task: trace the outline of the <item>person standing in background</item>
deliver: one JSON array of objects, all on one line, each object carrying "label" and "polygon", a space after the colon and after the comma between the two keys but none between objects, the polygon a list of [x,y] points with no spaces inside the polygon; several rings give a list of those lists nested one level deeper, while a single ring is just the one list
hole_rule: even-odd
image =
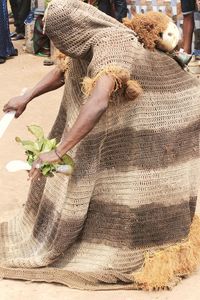
[{"label": "person standing in background", "polygon": [[100,10],[108,15],[113,16],[114,18],[114,14],[112,8],[111,1],[109,0],[99,0],[98,2],[98,6],[99,10]]},{"label": "person standing in background", "polygon": [[122,22],[122,19],[126,17],[127,17],[128,10],[127,5],[127,4],[126,0],[114,0],[111,2],[113,2],[115,14],[115,18],[120,22]]},{"label": "person standing in background", "polygon": [[194,21],[194,12],[196,8],[196,1],[194,0],[189,0],[191,1],[185,0],[181,0],[181,5],[183,16],[183,48],[186,53],[191,54],[192,50],[192,40],[194,29],[195,24]]},{"label": "person standing in background", "polygon": [[24,39],[25,35],[25,26],[24,22],[30,12],[31,0],[10,0],[10,3],[14,19],[14,24],[16,28],[16,32],[11,33],[11,38],[13,38],[16,40]]},{"label": "person standing in background", "polygon": [[107,14],[115,18],[120,22],[122,22],[122,19],[126,17],[127,17],[127,12],[128,12],[126,0],[87,0],[83,2],[85,2],[98,7],[98,9]]},{"label": "person standing in background", "polygon": [[7,57],[17,55],[17,51],[16,48],[15,50],[11,41],[9,27],[8,15],[7,6],[7,0],[1,0],[0,3],[0,64],[4,63],[5,62]]},{"label": "person standing in background", "polygon": [[120,22],[122,22],[122,19],[126,17],[127,17],[127,12],[128,12],[126,0],[99,0],[98,8],[103,12],[109,15],[114,17],[115,18]]}]

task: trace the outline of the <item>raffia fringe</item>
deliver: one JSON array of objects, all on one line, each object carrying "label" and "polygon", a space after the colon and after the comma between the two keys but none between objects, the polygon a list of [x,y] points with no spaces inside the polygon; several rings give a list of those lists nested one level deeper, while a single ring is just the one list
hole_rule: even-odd
[{"label": "raffia fringe", "polygon": [[126,70],[119,67],[110,65],[99,72],[94,78],[86,77],[83,80],[82,86],[82,90],[84,94],[86,97],[90,96],[99,78],[105,75],[110,75],[114,78],[115,82],[113,93],[120,89],[124,89],[124,95],[125,99],[129,100],[133,100],[137,98],[142,92],[142,88],[138,82],[134,80],[130,80],[130,73]]},{"label": "raffia fringe", "polygon": [[131,20],[127,18],[123,19],[123,24],[134,31],[137,35],[138,36],[138,40],[144,45],[144,47],[149,49],[150,50],[154,50],[158,45],[163,44],[163,41],[161,37],[160,38],[160,33],[162,33],[166,30],[168,25],[170,21],[170,19],[168,16],[158,12],[155,12],[151,11],[144,14],[136,14]]},{"label": "raffia fringe", "polygon": [[69,57],[62,53],[57,49],[56,48],[55,53],[53,59],[55,63],[61,71],[65,73],[68,70],[69,66]]},{"label": "raffia fringe", "polygon": [[181,277],[187,276],[188,275],[195,271],[195,270],[200,263],[200,217],[195,216],[193,220],[188,238],[185,242],[180,243],[173,246],[170,246],[163,250],[161,250],[152,255],[146,254],[144,265],[141,271],[133,274],[134,280],[138,285],[138,288],[146,290],[156,290],[169,288],[179,281]]}]

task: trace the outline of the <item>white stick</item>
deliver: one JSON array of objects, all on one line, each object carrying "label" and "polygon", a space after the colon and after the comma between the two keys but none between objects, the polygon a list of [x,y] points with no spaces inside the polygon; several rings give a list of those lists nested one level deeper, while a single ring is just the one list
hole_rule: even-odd
[{"label": "white stick", "polygon": [[[2,117],[2,119],[0,121],[0,138],[2,137],[12,120],[14,119],[16,111],[11,111],[7,113]],[[22,96],[26,92],[27,88],[23,88],[20,94]]]},{"label": "white stick", "polygon": [[14,118],[16,111],[11,111],[7,113],[6,113],[3,117],[0,122],[0,138],[2,137],[6,130],[9,125]]},{"label": "white stick", "polygon": [[30,170],[31,168],[31,166],[26,162],[19,160],[12,160],[14,161],[9,161],[11,162],[7,163],[6,168],[8,172],[14,172],[22,170]]},{"label": "white stick", "polygon": [[[31,170],[31,165],[30,165],[26,162],[19,160],[15,160],[11,161],[6,164],[6,168],[8,172],[15,172],[23,170],[27,170],[27,171]],[[73,171],[73,168],[69,165],[60,165],[56,167],[56,172],[61,173],[68,175],[71,175]]]}]

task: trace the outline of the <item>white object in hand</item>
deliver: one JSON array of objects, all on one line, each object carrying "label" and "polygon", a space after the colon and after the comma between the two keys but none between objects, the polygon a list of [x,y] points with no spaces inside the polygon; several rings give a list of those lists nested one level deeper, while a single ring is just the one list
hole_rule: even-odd
[{"label": "white object in hand", "polygon": [[16,111],[11,111],[7,113],[6,113],[0,121],[0,138],[1,138],[9,125],[14,118],[15,116]]},{"label": "white object in hand", "polygon": [[31,170],[31,166],[26,162],[19,160],[12,160],[14,161],[9,161],[11,162],[7,163],[6,168],[8,172],[14,172],[22,170]]},{"label": "white object in hand", "polygon": [[[31,170],[31,165],[30,165],[26,162],[19,160],[14,160],[7,163],[6,168],[8,172],[15,172],[23,170],[27,170],[27,171]],[[69,165],[60,165],[56,167],[56,172],[61,173],[68,175],[71,175],[73,171],[73,168]]]},{"label": "white object in hand", "polygon": [[60,165],[56,167],[56,172],[61,173],[68,175],[71,175],[73,171],[73,169],[71,165]]}]

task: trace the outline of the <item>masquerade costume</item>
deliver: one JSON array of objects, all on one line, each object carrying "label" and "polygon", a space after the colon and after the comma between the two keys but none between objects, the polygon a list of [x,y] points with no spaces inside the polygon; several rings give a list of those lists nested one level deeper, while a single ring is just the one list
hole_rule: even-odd
[{"label": "masquerade costume", "polygon": [[[199,172],[200,95],[199,82],[183,70],[173,59],[162,52],[146,50],[138,40],[134,32],[95,8],[77,0],[55,0],[49,7],[46,20],[46,33],[60,51],[69,56],[59,65],[65,73],[66,86],[59,113],[49,136],[60,139],[74,123],[84,102],[92,91],[97,79],[104,74],[112,74],[116,81],[108,109],[94,128],[80,143],[69,152],[76,164],[75,170],[70,178],[57,173],[54,177],[33,182],[23,214],[8,222],[1,224],[0,231],[0,277],[13,278],[62,283],[74,288],[87,289],[105,289],[132,288],[157,289],[175,284],[180,277],[193,271],[200,260],[199,218],[194,217],[199,186]],[[141,94],[135,100],[135,90]]]}]

